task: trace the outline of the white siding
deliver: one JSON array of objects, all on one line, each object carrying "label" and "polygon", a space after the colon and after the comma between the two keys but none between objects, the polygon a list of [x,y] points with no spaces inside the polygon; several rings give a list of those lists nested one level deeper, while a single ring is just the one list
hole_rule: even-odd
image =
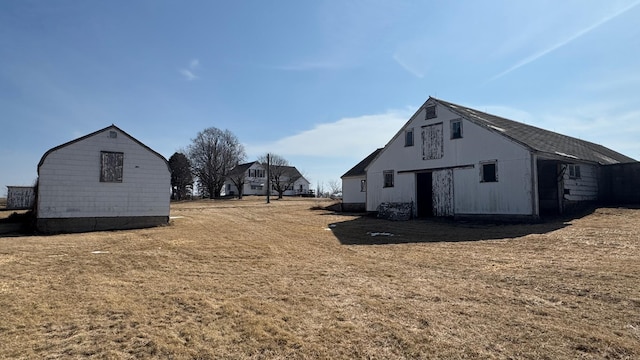
[{"label": "white siding", "polygon": [[[117,138],[109,137],[110,127],[104,131],[54,150],[45,156],[39,170],[38,218],[116,217],[131,216],[168,216],[170,196],[170,173],[166,162],[161,158],[126,135],[118,131]],[[124,152],[123,179],[121,183],[100,182],[100,151]]]},{"label": "white siding", "polygon": [[366,179],[364,175],[363,176],[351,177],[346,177],[342,179],[343,203],[355,203],[364,204],[366,200],[366,192],[361,191],[361,181]]},{"label": "white siding", "polygon": [[[598,199],[597,167],[593,165],[580,164],[580,178],[571,178],[566,164],[564,165],[565,169],[563,177],[563,182],[565,191],[564,195],[564,199],[572,201],[593,201]],[[567,189],[569,193],[567,195]]]},{"label": "white siding", "polygon": [[[416,186],[415,182],[416,176],[413,172],[397,173],[404,171],[436,169],[470,166],[472,167],[453,169],[453,194],[454,214],[513,214],[532,215],[533,209],[531,155],[527,149],[499,134],[464,119],[462,121],[462,138],[451,139],[451,120],[460,120],[459,116],[440,105],[437,110],[438,118],[426,120],[424,108],[415,115],[387,145],[377,158],[367,168],[368,191],[367,196],[367,211],[375,211],[381,202],[415,202]],[[422,129],[428,126],[442,123],[442,155],[438,158],[424,159],[423,145],[418,141],[415,146],[404,147],[404,128]],[[480,183],[480,162],[497,160],[498,174],[498,181],[493,183]],[[385,170],[395,170],[395,187],[383,188],[383,174]],[[429,136],[439,132],[439,126],[430,128],[437,131],[429,131]],[[441,148],[436,139],[436,148]]]}]

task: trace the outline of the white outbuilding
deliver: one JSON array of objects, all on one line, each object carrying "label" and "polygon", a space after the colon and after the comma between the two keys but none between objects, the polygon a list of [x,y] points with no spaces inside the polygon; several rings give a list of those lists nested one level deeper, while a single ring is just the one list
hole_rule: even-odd
[{"label": "white outbuilding", "polygon": [[170,170],[168,162],[164,157],[114,125],[105,128],[53,148],[44,154],[38,165],[37,206],[37,230],[45,233],[76,232],[139,228],[165,224],[169,221],[170,201]]}]

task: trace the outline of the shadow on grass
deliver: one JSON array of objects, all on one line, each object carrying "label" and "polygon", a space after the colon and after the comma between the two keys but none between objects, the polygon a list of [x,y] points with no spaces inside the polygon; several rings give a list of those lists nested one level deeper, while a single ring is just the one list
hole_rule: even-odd
[{"label": "shadow on grass", "polygon": [[355,219],[332,224],[329,226],[342,245],[378,245],[435,242],[453,242],[491,240],[511,239],[533,234],[543,234],[555,231],[571,225],[569,221],[588,215],[592,211],[566,216],[548,217],[537,223],[512,223],[481,221],[459,221],[441,218],[417,219],[406,221],[392,221],[379,219],[371,216],[361,216]]}]

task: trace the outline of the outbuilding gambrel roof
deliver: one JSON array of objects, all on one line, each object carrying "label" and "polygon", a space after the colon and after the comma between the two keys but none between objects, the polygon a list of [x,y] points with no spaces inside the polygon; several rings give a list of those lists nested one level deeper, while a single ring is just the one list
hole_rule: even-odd
[{"label": "outbuilding gambrel roof", "polygon": [[110,130],[114,130],[119,132],[129,138],[136,143],[150,152],[164,161],[170,173],[171,171],[168,160],[163,156],[159,153],[149,147],[118,127],[113,124],[111,125],[86,135],[67,142],[50,149],[44,153],[39,162],[37,168],[39,173],[40,168],[43,164],[47,156],[56,151],[60,149],[92,137],[103,132]]},{"label": "outbuilding gambrel roof", "polygon": [[568,136],[480,111],[431,97],[431,100],[475,124],[497,133],[525,146],[532,151],[548,157],[562,159],[569,161],[580,161],[596,163],[603,165],[621,163],[636,162],[634,159],[598,144]]}]

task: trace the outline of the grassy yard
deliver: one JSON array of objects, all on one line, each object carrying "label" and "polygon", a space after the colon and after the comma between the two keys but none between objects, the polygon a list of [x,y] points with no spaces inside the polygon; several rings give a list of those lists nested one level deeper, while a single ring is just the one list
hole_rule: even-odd
[{"label": "grassy yard", "polygon": [[393,222],[312,209],[329,204],[312,199],[287,199],[265,204],[263,199],[249,198],[242,200],[184,202],[172,205],[170,226],[139,230],[44,236],[0,237],[0,358],[96,358],[101,359],[144,358],[203,359],[296,358],[329,359],[370,358],[383,359],[416,358],[640,359],[640,209],[601,208],[581,218],[522,225],[497,225],[428,220]]}]

